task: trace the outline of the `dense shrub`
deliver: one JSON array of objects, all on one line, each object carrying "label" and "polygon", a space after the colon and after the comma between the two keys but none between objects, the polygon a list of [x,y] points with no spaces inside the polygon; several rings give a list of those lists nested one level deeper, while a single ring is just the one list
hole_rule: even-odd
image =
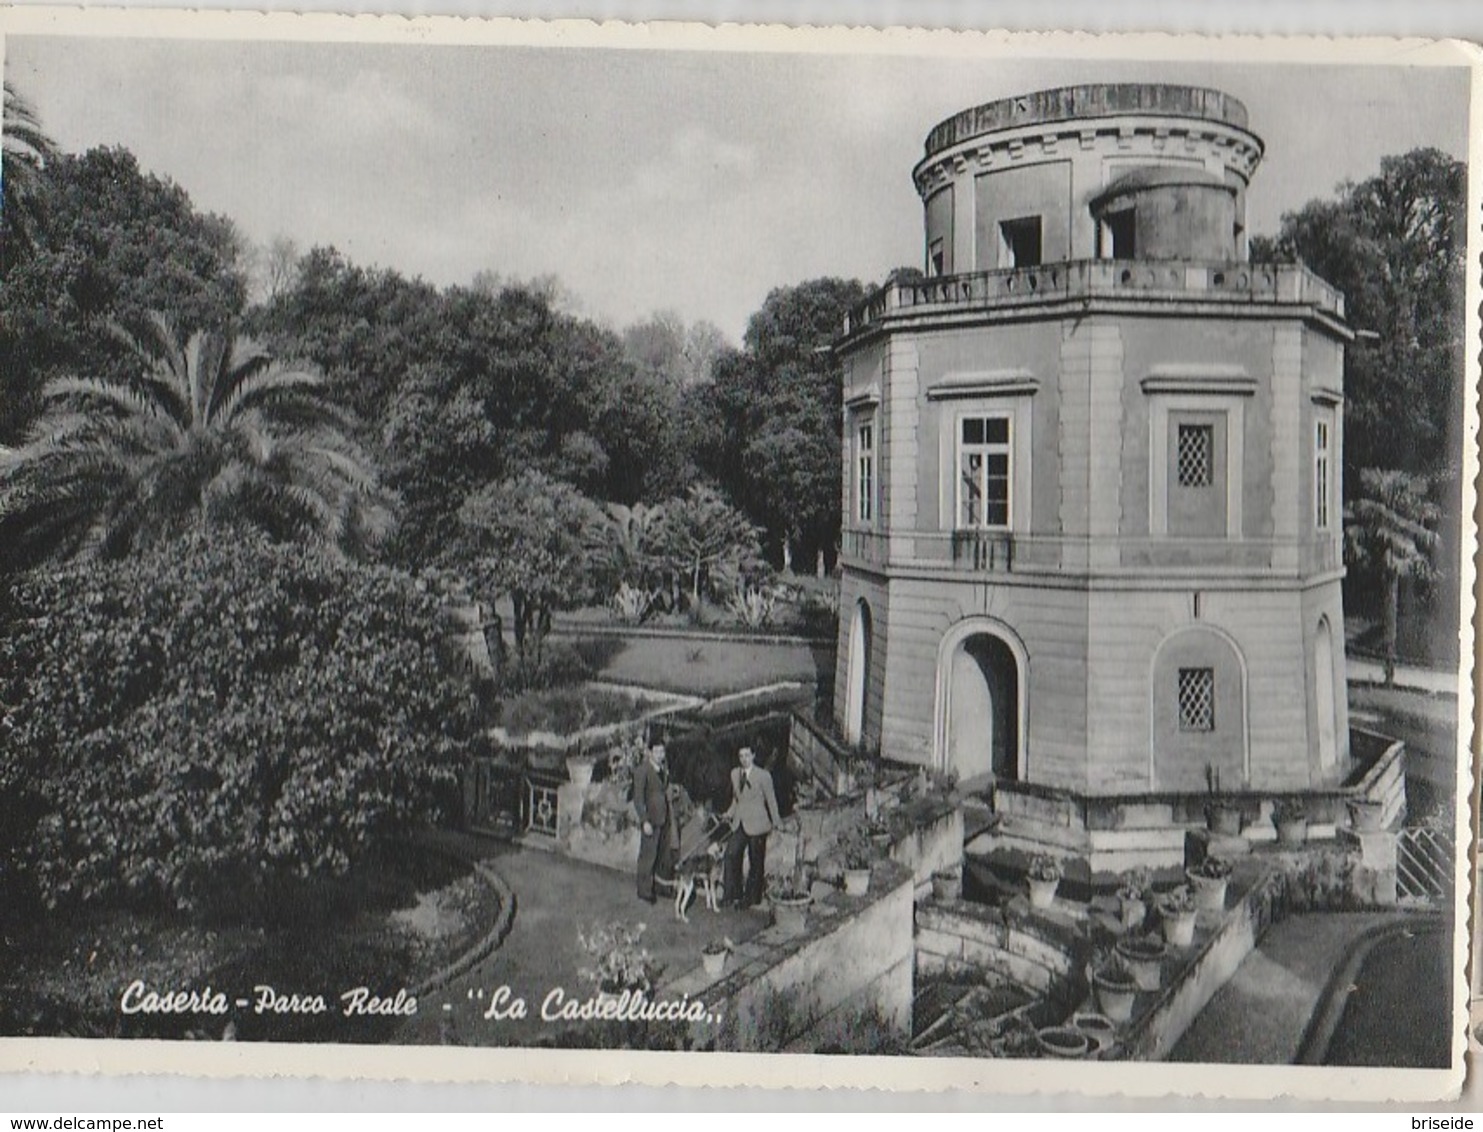
[{"label": "dense shrub", "polygon": [[279,876],[339,872],[374,838],[432,817],[447,789],[467,723],[468,695],[444,673],[436,599],[407,576],[385,569],[331,562],[308,549],[277,546],[217,528],[145,557],[30,576],[14,584],[0,647],[0,808],[11,843],[0,856],[48,904],[198,905],[205,893],[252,889]]}]

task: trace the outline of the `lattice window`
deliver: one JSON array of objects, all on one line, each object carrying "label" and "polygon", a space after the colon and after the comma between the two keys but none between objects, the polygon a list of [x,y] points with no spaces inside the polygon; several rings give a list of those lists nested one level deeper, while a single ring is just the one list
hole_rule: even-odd
[{"label": "lattice window", "polygon": [[1214,429],[1210,424],[1179,424],[1177,435],[1177,462],[1178,484],[1182,487],[1209,487],[1213,482]]},{"label": "lattice window", "polygon": [[1210,668],[1181,668],[1178,672],[1178,695],[1179,727],[1181,731],[1209,732],[1214,730],[1214,671]]}]

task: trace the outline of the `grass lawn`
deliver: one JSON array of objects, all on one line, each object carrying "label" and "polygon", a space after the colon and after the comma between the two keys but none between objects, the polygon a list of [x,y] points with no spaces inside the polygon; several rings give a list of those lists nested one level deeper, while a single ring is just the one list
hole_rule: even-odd
[{"label": "grass lawn", "polygon": [[670,638],[634,637],[622,639],[622,647],[615,651],[598,673],[599,679],[686,694],[714,696],[787,681],[833,686],[834,648],[825,646]]}]

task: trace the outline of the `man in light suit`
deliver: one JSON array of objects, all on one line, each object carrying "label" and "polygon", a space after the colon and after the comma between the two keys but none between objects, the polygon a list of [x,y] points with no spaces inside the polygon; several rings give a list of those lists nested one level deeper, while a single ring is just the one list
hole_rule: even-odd
[{"label": "man in light suit", "polygon": [[633,782],[633,804],[641,825],[641,839],[636,871],[637,893],[640,899],[652,904],[656,902],[655,876],[667,877],[672,876],[675,833],[668,790],[668,776],[665,747],[660,743],[650,748],[645,759],[635,770]]},{"label": "man in light suit", "polygon": [[[762,901],[767,836],[781,821],[771,776],[768,771],[756,765],[752,748],[744,747],[739,752],[739,766],[731,771],[732,804],[724,816],[734,825],[725,851],[724,874],[725,901],[733,906],[753,907]],[[743,854],[747,859],[747,873],[744,887],[742,876]]]}]

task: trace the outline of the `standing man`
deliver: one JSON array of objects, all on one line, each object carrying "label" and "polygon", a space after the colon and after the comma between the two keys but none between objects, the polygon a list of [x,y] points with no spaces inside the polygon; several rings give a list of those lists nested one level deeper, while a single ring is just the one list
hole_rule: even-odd
[{"label": "standing man", "polygon": [[633,784],[633,804],[641,825],[641,837],[636,877],[638,898],[652,904],[656,902],[655,875],[668,876],[672,869],[672,815],[668,792],[668,777],[665,746],[657,744],[648,750],[646,759],[635,770]]},{"label": "standing man", "polygon": [[[725,816],[734,826],[726,848],[724,867],[725,901],[739,907],[753,907],[762,901],[767,836],[781,821],[771,775],[765,769],[756,766],[754,753],[749,746],[739,750],[739,766],[731,771],[733,801]],[[748,859],[745,887],[742,880],[742,861],[744,853]]]}]

